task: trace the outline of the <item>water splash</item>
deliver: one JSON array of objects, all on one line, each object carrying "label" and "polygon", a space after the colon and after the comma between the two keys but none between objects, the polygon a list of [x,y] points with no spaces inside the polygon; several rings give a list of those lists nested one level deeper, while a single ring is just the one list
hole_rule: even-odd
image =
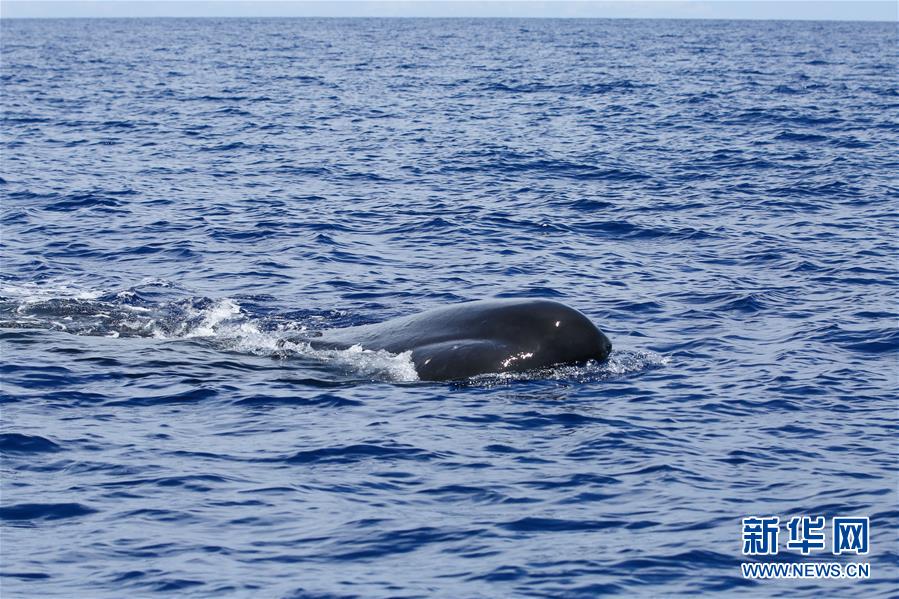
[{"label": "water splash", "polygon": [[[357,346],[339,350],[315,349],[296,336],[328,322],[320,316],[311,316],[309,322],[290,320],[277,316],[261,317],[248,312],[233,298],[212,299],[203,297],[193,297],[157,304],[142,298],[141,287],[110,293],[81,289],[67,283],[55,285],[7,285],[0,287],[0,326],[8,328],[26,328],[54,330],[82,336],[139,337],[168,341],[189,339],[208,343],[217,349],[284,360],[308,360],[326,364],[338,371],[368,379],[408,382],[418,381],[418,376],[409,352],[394,354],[384,351],[373,351]],[[171,287],[154,281],[151,286]]]},{"label": "water splash", "polygon": [[582,365],[561,365],[521,372],[495,373],[480,375],[469,380],[467,384],[486,387],[490,387],[512,383],[543,380],[578,383],[586,383],[606,380],[663,367],[669,365],[672,360],[668,357],[651,351],[629,350],[614,350],[605,362],[590,361]]}]

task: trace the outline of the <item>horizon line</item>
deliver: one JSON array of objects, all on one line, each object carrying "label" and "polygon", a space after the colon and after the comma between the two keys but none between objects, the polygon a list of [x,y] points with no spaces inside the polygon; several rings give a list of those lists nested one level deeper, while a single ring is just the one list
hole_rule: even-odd
[{"label": "horizon line", "polygon": [[444,21],[454,19],[475,19],[483,21],[529,20],[536,21],[754,21],[774,23],[892,23],[894,20],[868,19],[830,19],[809,17],[803,18],[745,17],[620,17],[616,16],[602,17],[573,17],[565,16],[549,17],[528,15],[516,16],[474,15],[451,16],[389,15],[169,15],[109,16],[105,15],[52,17],[40,16],[29,17],[0,15],[0,20],[19,21],[100,21],[131,20],[135,21],[157,19],[345,19],[410,19]]},{"label": "horizon line", "polygon": [[774,1],[770,0],[623,0],[601,1],[569,0],[492,0],[483,1],[461,0],[303,0],[299,1],[195,0],[154,2],[145,0],[0,0],[0,20],[36,19],[59,20],[63,19],[242,18],[274,18],[489,19],[678,20],[749,21],[860,22],[890,23],[899,21],[896,3],[889,0],[827,0],[820,2],[805,0]]},{"label": "horizon line", "polygon": [[869,19],[831,19],[799,18],[787,19],[756,17],[545,17],[523,16],[518,17],[472,16],[441,16],[427,17],[411,15],[359,15],[353,16],[331,15],[294,15],[277,16],[227,15],[160,16],[116,17],[101,16],[81,17],[70,16],[62,17],[23,17],[19,16],[5,17],[0,14],[0,21],[143,21],[166,20],[276,20],[331,19],[349,21],[375,19],[395,21],[452,21],[456,20],[481,21],[716,21],[725,22],[732,21],[760,23],[868,23],[877,24],[892,23],[892,20]]},{"label": "horizon line", "polygon": [[316,19],[358,20],[376,19],[387,20],[565,20],[569,21],[580,20],[600,21],[604,20],[627,21],[728,21],[830,23],[874,23],[881,24],[895,22],[891,20],[869,19],[786,18],[746,17],[680,17],[676,16],[656,17],[611,16],[601,17],[559,16],[448,16],[386,15],[356,15],[352,16],[334,15],[286,15],[282,16],[266,15],[257,16],[249,15],[200,15],[178,16],[165,15],[153,16],[0,16],[0,20],[32,21],[105,20],[227,20],[235,19],[260,20],[274,19],[289,20]]}]

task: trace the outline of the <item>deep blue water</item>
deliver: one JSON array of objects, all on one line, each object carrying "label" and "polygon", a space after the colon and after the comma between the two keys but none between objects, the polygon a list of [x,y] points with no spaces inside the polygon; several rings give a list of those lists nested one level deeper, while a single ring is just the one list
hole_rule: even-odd
[{"label": "deep blue water", "polygon": [[[895,23],[488,20],[2,20],[2,290],[2,479],[2,597],[244,596],[347,597],[458,597],[718,594],[887,597],[899,586],[897,411],[897,28]],[[290,340],[303,331],[368,323],[462,300],[523,296],[556,298],[590,315],[616,345],[609,363],[451,384],[418,383],[407,357],[359,351],[317,352]],[[741,577],[741,517],[815,515],[871,516],[871,580],[748,582]],[[780,559],[815,561],[782,548]]]}]

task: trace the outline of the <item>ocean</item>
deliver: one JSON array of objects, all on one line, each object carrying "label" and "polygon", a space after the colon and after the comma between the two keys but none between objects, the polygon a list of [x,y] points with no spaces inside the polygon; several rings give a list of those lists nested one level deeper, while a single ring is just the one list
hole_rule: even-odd
[{"label": "ocean", "polygon": [[[2,341],[0,593],[13,597],[551,597],[724,595],[811,597],[893,597],[899,585],[897,403],[897,230],[899,99],[895,23],[492,19],[105,19],[0,21],[2,113],[0,331]],[[317,351],[296,339],[329,328],[366,324],[470,299],[554,298],[587,314],[615,344],[609,362],[445,383],[420,382],[408,356],[360,350]],[[789,518],[869,517],[871,551],[862,557],[786,549]],[[755,580],[742,577],[741,562],[765,561],[870,563],[869,579]],[[743,556],[743,517],[780,517],[780,553],[773,558]]]}]

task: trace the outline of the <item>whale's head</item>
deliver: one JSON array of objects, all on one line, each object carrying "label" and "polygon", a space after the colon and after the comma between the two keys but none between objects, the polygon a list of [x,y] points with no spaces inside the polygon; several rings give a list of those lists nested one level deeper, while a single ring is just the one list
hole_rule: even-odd
[{"label": "whale's head", "polygon": [[497,337],[503,337],[523,351],[503,369],[514,369],[540,367],[558,364],[582,364],[591,360],[606,361],[613,347],[607,336],[582,313],[556,301],[542,300],[512,300],[497,312],[497,324],[501,323],[504,332]]},{"label": "whale's head", "polygon": [[541,340],[541,350],[549,355],[557,358],[559,363],[582,363],[589,360],[606,361],[612,349],[612,345],[607,336],[582,313],[566,305],[556,302],[543,302],[535,307],[534,314],[539,320],[538,326],[543,332]]}]

